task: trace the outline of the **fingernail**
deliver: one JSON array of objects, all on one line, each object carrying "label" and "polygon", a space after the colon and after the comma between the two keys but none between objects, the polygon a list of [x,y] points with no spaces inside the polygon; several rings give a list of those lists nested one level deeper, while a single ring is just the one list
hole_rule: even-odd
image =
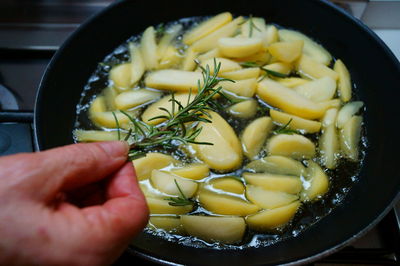
[{"label": "fingernail", "polygon": [[98,145],[100,145],[110,157],[117,157],[126,156],[128,152],[129,147],[127,142],[123,141],[110,141],[108,142],[99,142]]}]

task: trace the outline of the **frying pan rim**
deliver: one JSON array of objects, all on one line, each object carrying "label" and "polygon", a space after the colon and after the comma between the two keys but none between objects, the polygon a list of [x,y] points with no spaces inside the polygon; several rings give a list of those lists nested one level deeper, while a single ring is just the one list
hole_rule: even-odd
[{"label": "frying pan rim", "polygon": [[[91,17],[79,26],[60,47],[54,55],[45,70],[45,72],[40,82],[38,91],[36,95],[34,114],[34,121],[33,125],[34,133],[34,143],[36,150],[43,150],[43,142],[40,138],[41,134],[38,124],[42,122],[39,116],[43,104],[42,95],[46,81],[51,70],[64,50],[88,24],[90,24],[105,13],[119,5],[123,4],[124,0],[118,0]],[[297,265],[306,263],[310,263],[334,253],[350,243],[361,237],[385,217],[395,204],[400,198],[400,190],[390,203],[382,212],[364,228],[346,240],[330,248],[309,257],[305,257],[295,261],[283,264],[286,265]],[[382,50],[394,64],[394,65],[400,73],[400,65],[399,61],[394,54],[384,42],[374,32],[358,19],[352,16],[342,9],[327,0],[314,0],[315,3],[323,5],[327,8],[331,8],[334,11],[366,33],[372,39],[377,42]],[[136,251],[131,245],[128,249],[130,253],[133,253],[150,261],[166,265],[180,265],[180,264],[157,258],[137,250]]]}]

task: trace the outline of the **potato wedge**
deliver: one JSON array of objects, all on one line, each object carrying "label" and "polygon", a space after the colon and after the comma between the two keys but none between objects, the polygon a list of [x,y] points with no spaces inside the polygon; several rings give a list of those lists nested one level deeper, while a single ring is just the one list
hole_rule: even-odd
[{"label": "potato wedge", "polygon": [[191,180],[180,177],[171,173],[166,172],[154,169],[152,170],[150,180],[154,188],[155,188],[162,192],[170,195],[181,196],[181,190],[186,198],[191,198],[196,192],[198,187],[197,183]]},{"label": "potato wedge", "polygon": [[328,177],[318,164],[312,161],[308,161],[309,165],[307,170],[306,181],[307,181],[304,186],[304,190],[301,193],[301,201],[311,201],[321,197],[328,191],[329,185],[329,179]]},{"label": "potato wedge", "polygon": [[298,61],[297,68],[298,73],[302,76],[313,79],[316,79],[328,76],[329,77],[336,81],[338,79],[339,75],[333,70],[323,64],[316,61],[304,54],[303,54]]},{"label": "potato wedge", "polygon": [[145,67],[146,67],[142,57],[141,50],[137,45],[138,44],[131,43],[130,42],[129,47],[131,62],[131,68],[130,83],[133,85],[137,83],[142,77],[145,71]]},{"label": "potato wedge", "polygon": [[148,179],[151,175],[152,171],[155,169],[161,169],[174,164],[177,161],[171,156],[156,152],[152,153],[147,153],[146,156],[132,161],[133,164],[136,172],[137,179],[140,180]]},{"label": "potato wedge", "polygon": [[280,134],[270,138],[266,145],[266,149],[269,155],[278,155],[285,156],[297,159],[313,158],[316,152],[314,143],[310,140],[302,135],[296,134],[289,135],[287,134]]},{"label": "potato wedge", "polygon": [[221,77],[226,78],[234,80],[238,80],[253,79],[253,78],[256,79],[259,77],[260,73],[260,69],[258,67],[255,67],[251,68],[247,68],[229,72],[225,72],[218,75]]},{"label": "potato wedge", "polygon": [[182,25],[180,24],[175,24],[168,28],[167,28],[159,42],[158,46],[157,47],[157,56],[160,61],[164,61],[162,59],[164,58],[167,52],[167,51],[170,47],[174,47],[175,46],[171,45],[172,41],[176,38],[181,31],[182,29]]},{"label": "potato wedge", "polygon": [[240,30],[241,28],[241,37],[246,38],[254,38],[264,40],[266,37],[267,27],[264,18],[256,17],[251,17],[251,22],[250,22],[250,18],[246,20],[246,22],[242,24],[241,25]]},{"label": "potato wedge", "polygon": [[250,159],[254,159],[258,155],[262,148],[264,144],[266,139],[273,127],[271,118],[267,117],[261,117],[256,119],[249,124],[245,129],[243,133],[241,138],[243,149],[245,156]]},{"label": "potato wedge", "polygon": [[252,99],[250,100],[246,100],[239,103],[237,103],[229,107],[228,110],[229,113],[236,117],[243,118],[250,118],[255,116],[257,112],[257,110],[258,104],[256,100]]},{"label": "potato wedge", "polygon": [[221,57],[217,58],[213,58],[203,61],[200,65],[204,68],[206,68],[207,64],[210,69],[210,74],[213,75],[214,73],[214,63],[215,61],[217,65],[220,64],[221,64],[220,68],[218,73],[220,74],[225,72],[229,72],[239,70],[241,69],[241,67],[237,62],[224,58]]},{"label": "potato wedge", "polygon": [[359,145],[361,136],[362,118],[361,116],[354,116],[347,121],[340,132],[340,144],[343,155],[347,158],[356,162],[359,158]]},{"label": "potato wedge", "polygon": [[171,169],[170,172],[176,175],[186,178],[195,180],[199,180],[209,176],[209,168],[206,164],[199,163],[195,163],[181,167]]},{"label": "potato wedge", "polygon": [[302,189],[302,183],[299,177],[295,176],[264,173],[243,173],[243,177],[244,177],[247,184],[249,184],[261,187],[267,190],[284,192],[292,194],[298,194]]},{"label": "potato wedge", "polygon": [[300,130],[301,132],[308,133],[314,133],[319,132],[321,128],[321,122],[306,119],[293,115],[288,114],[275,110],[271,109],[270,111],[270,115],[273,121],[278,124],[282,126],[288,124],[287,128],[295,130]]},{"label": "potato wedge", "polygon": [[334,65],[334,70],[339,76],[338,83],[339,95],[341,99],[343,102],[347,102],[351,99],[352,91],[352,87],[351,83],[350,74],[347,68],[344,64],[340,59],[336,60],[336,61]]},{"label": "potato wedge", "polygon": [[222,55],[229,58],[237,58],[246,57],[256,53],[262,48],[262,40],[257,38],[232,37],[226,37],[218,39],[218,48]]},{"label": "potato wedge", "polygon": [[118,94],[115,88],[113,87],[108,87],[103,90],[103,92],[105,105],[107,110],[116,110],[117,108],[115,103],[115,99]]},{"label": "potato wedge", "polygon": [[307,98],[297,93],[291,89],[287,88],[276,82],[268,79],[264,79],[264,80],[258,83],[257,91],[257,95],[264,101],[272,106],[277,107],[288,113],[304,118],[309,119],[313,119],[322,117],[325,111],[324,106],[318,104],[313,102]]},{"label": "potato wedge", "polygon": [[235,59],[236,61],[244,63],[245,62],[255,62],[259,65],[262,65],[270,63],[271,57],[271,56],[268,52],[263,49],[258,52],[252,55],[246,57],[238,58]]},{"label": "potato wedge", "polygon": [[326,128],[332,125],[336,125],[335,124],[337,120],[338,113],[338,109],[336,108],[331,108],[327,110],[323,118],[322,119],[322,124],[323,128]]},{"label": "potato wedge", "polygon": [[167,216],[153,216],[149,218],[148,228],[149,227],[155,229],[160,229],[164,230],[169,233],[181,234],[181,235],[185,233],[185,231],[181,222],[181,220],[179,217]]},{"label": "potato wedge", "polygon": [[299,199],[297,195],[290,194],[285,192],[265,190],[264,188],[258,186],[250,185],[246,185],[246,196],[248,200],[255,204],[264,209],[272,209],[284,206],[289,204]]},{"label": "potato wedge", "polygon": [[291,88],[292,88],[305,84],[309,82],[309,80],[301,78],[293,77],[289,77],[287,78],[275,78],[275,81],[279,82],[281,84],[286,87]]},{"label": "potato wedge", "polygon": [[225,177],[223,178],[211,179],[210,183],[215,189],[219,189],[227,192],[239,194],[243,194],[245,191],[245,187],[242,182],[237,179],[229,177]]},{"label": "potato wedge", "polygon": [[294,40],[296,41],[276,42],[267,47],[270,54],[280,61],[288,63],[290,63],[294,61],[299,58],[302,53],[304,42],[303,40]]},{"label": "potato wedge", "polygon": [[89,115],[96,113],[106,112],[107,110],[106,106],[105,97],[103,96],[97,96],[92,102],[90,105],[89,111]]},{"label": "potato wedge", "polygon": [[168,201],[164,199],[154,198],[149,197],[145,199],[149,208],[150,214],[185,214],[189,212],[193,209],[193,205],[177,206],[171,206]]},{"label": "potato wedge", "polygon": [[239,96],[249,97],[253,97],[255,93],[257,85],[257,81],[254,77],[249,79],[238,80],[234,82],[228,81],[222,81],[217,85],[220,86],[225,90],[233,93]]},{"label": "potato wedge", "polygon": [[228,23],[232,21],[232,17],[231,13],[227,12],[225,12],[217,15],[201,23],[186,33],[185,33],[183,37],[183,41],[186,45],[190,45],[197,41],[197,40],[201,39],[215,31],[223,26]]},{"label": "potato wedge", "polygon": [[327,76],[322,78],[314,80],[299,86],[295,87],[294,90],[298,93],[315,102],[320,102],[330,100],[333,98],[336,92],[336,81],[331,78],[332,77]]},{"label": "potato wedge", "polygon": [[267,156],[261,159],[250,162],[245,168],[256,172],[288,175],[300,176],[305,172],[305,168],[300,162],[288,157],[280,156]]},{"label": "potato wedge", "polygon": [[337,161],[337,154],[339,150],[339,146],[338,135],[336,128],[334,124],[332,124],[324,129],[322,134],[319,140],[320,155],[321,161],[324,166],[329,169],[333,169],[336,167]]},{"label": "potato wedge", "polygon": [[110,75],[109,73],[110,80],[112,80],[114,86],[119,88],[123,90],[131,87],[132,64],[130,63],[125,63],[114,66],[110,71]]},{"label": "potato wedge", "polygon": [[347,121],[351,119],[351,117],[357,113],[363,107],[364,103],[361,101],[356,101],[348,103],[341,108],[337,116],[336,125],[339,128],[343,128]]},{"label": "potato wedge", "polygon": [[116,95],[115,101],[116,107],[121,110],[126,110],[136,106],[144,104],[155,100],[163,95],[159,92],[149,90],[145,89],[140,89],[138,90],[134,90],[123,92],[117,96]]},{"label": "potato wedge", "polygon": [[246,222],[251,229],[262,231],[268,231],[276,229],[284,226],[293,218],[300,206],[300,201],[296,201],[288,205],[270,210],[265,210],[259,213],[252,215],[246,216]]},{"label": "potato wedge", "polygon": [[[130,119],[124,114],[119,111],[109,111],[105,112],[98,112],[90,113],[90,118],[94,124],[95,124],[100,127],[111,128],[117,128],[117,124],[116,120],[117,120],[120,128],[127,128],[130,123]],[[135,111],[128,111],[127,113],[133,117],[137,117],[137,112]],[[113,113],[115,114],[116,118],[114,117]]]},{"label": "potato wedge", "polygon": [[147,70],[149,70],[156,69],[158,65],[157,50],[157,46],[156,42],[155,31],[153,26],[149,26],[144,32],[141,38],[140,47],[142,58]]},{"label": "potato wedge", "polygon": [[[161,69],[176,68],[180,63],[182,59],[182,57],[179,53],[176,47],[175,47],[171,45],[169,46],[168,46],[165,52],[163,57],[160,60],[158,68]],[[193,66],[193,68],[192,71],[194,68]]]},{"label": "potato wedge", "polygon": [[205,53],[200,54],[197,58],[200,62],[204,62],[205,61],[213,58],[217,58],[221,57],[221,54],[217,47]]},{"label": "potato wedge", "polygon": [[[195,60],[198,55],[198,53],[193,50],[193,49],[189,47],[186,51],[186,53],[181,66],[181,69],[185,71],[193,71],[196,67],[197,66]],[[213,68],[213,65],[210,65],[210,68]]]},{"label": "potato wedge", "polygon": [[205,189],[201,189],[198,194],[198,199],[201,205],[206,209],[216,214],[229,215],[246,216],[246,215],[255,213],[261,208],[251,203],[247,202],[240,198],[224,194],[219,194],[209,191]]},{"label": "potato wedge", "polygon": [[277,72],[284,75],[289,75],[293,68],[294,67],[290,64],[281,62],[278,62],[269,64],[263,66],[263,68],[276,72]]},{"label": "potato wedge", "polygon": [[245,233],[246,225],[243,218],[239,217],[216,217],[210,216],[188,215],[181,215],[181,222],[186,231],[191,235],[199,238],[209,242],[221,242],[227,244],[231,244],[236,243],[241,241]]},{"label": "potato wedge", "polygon": [[164,70],[159,70],[149,73],[145,79],[145,83],[146,87],[165,90],[179,91],[184,92],[189,92],[190,90],[194,92],[198,90],[198,80],[202,83],[203,79],[201,72],[195,72],[179,70],[171,69],[166,69]]}]

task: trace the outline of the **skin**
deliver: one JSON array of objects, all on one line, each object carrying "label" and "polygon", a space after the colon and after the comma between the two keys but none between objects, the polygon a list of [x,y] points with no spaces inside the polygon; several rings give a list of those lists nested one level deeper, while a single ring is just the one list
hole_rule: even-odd
[{"label": "skin", "polygon": [[107,265],[112,263],[123,251],[135,235],[142,231],[148,220],[148,209],[143,195],[138,186],[133,166],[126,162],[128,147],[127,143],[117,141],[87,144],[76,144],[32,154],[20,154],[0,158],[0,265]]}]

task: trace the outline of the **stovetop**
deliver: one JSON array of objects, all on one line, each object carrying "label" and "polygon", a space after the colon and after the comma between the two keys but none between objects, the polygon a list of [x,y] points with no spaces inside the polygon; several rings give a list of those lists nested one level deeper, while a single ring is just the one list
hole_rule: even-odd
[{"label": "stovetop", "polygon": [[[65,39],[86,19],[109,4],[112,0],[81,0],[43,0],[39,1],[21,0],[3,0],[0,4],[0,156],[20,152],[34,151],[32,124],[35,98],[38,85],[48,63],[54,53]],[[312,265],[398,265],[400,258],[400,224],[395,210],[392,210],[379,224],[362,237],[340,251]],[[143,264],[144,261],[125,252],[114,265],[131,265],[133,261]]]}]

